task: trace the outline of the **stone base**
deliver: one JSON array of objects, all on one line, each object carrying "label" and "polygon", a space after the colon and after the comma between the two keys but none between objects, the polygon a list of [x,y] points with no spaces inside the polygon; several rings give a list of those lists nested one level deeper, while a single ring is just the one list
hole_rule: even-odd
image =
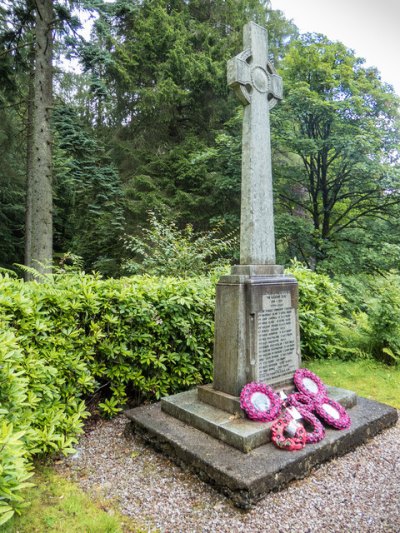
[{"label": "stone base", "polygon": [[[213,437],[226,443],[246,453],[257,447],[270,442],[270,428],[272,423],[254,422],[245,417],[241,411],[238,398],[229,396],[229,398],[233,405],[237,404],[238,412],[233,414],[228,409],[224,410],[208,404],[210,399],[226,400],[229,395],[214,393],[209,386],[205,386],[161,399],[161,409],[168,414],[208,434]],[[332,387],[327,387],[328,396],[347,408],[351,408],[356,404],[357,398],[354,392]]]},{"label": "stone base", "polygon": [[[213,384],[204,385],[198,386],[197,391],[198,400],[234,415],[243,418],[247,417],[240,407],[240,397],[231,395],[218,390],[214,389]],[[287,394],[293,392],[295,388],[293,383],[279,387],[279,390],[283,390]]]},{"label": "stone base", "polygon": [[160,403],[139,407],[126,412],[126,416],[131,420],[134,431],[141,435],[155,447],[171,456],[177,463],[188,467],[229,497],[237,507],[248,508],[272,490],[280,489],[291,480],[303,478],[317,465],[334,457],[345,454],[386,428],[395,424],[397,420],[397,411],[392,407],[359,397],[358,402],[349,412],[352,422],[351,428],[342,431],[327,430],[325,439],[317,444],[310,444],[300,451],[290,452],[278,449],[271,443],[263,445],[246,454],[171,416],[161,410]]},{"label": "stone base", "polygon": [[[213,380],[216,389],[230,395],[238,396],[245,385],[253,381],[267,383],[277,388],[293,382],[293,373],[300,365],[300,344],[298,314],[298,285],[294,277],[276,274],[283,268],[275,265],[238,265],[232,268],[232,274],[220,278],[216,288],[215,324],[213,367]],[[264,272],[276,272],[271,276],[260,275]],[[250,277],[244,273],[258,273]]]}]

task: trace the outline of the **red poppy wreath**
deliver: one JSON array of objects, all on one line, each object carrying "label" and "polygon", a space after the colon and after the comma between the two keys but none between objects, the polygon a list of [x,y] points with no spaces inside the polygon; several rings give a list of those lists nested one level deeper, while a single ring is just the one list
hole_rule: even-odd
[{"label": "red poppy wreath", "polygon": [[[301,450],[305,445],[307,436],[305,428],[301,424],[297,424],[287,412],[284,416],[273,422],[271,429],[271,440],[277,447],[289,451]],[[295,430],[293,436],[288,435],[288,425],[295,423]]]}]

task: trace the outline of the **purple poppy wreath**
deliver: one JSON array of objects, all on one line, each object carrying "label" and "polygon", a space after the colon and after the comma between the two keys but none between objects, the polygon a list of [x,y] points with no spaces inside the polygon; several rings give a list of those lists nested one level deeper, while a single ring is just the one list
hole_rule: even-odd
[{"label": "purple poppy wreath", "polygon": [[313,399],[318,401],[322,398],[326,396],[327,391],[325,386],[320,378],[308,369],[303,368],[295,371],[294,376],[294,382],[297,388],[300,392]]},{"label": "purple poppy wreath", "polygon": [[306,433],[306,443],[316,443],[322,440],[325,436],[325,430],[322,424],[307,408],[301,407],[296,407],[301,415],[303,420],[312,426],[312,431],[308,431],[305,427]]},{"label": "purple poppy wreath", "polygon": [[293,393],[288,396],[286,400],[285,400],[287,405],[293,406],[297,408],[302,408],[306,409],[311,412],[314,408],[314,401],[311,397],[306,395],[302,393]]},{"label": "purple poppy wreath", "polygon": [[240,406],[246,413],[250,419],[265,422],[274,420],[279,414],[281,407],[281,401],[278,395],[274,392],[272,388],[263,383],[252,382],[244,386],[241,392],[240,399]]},{"label": "purple poppy wreath", "polygon": [[329,425],[336,429],[345,429],[349,428],[351,424],[351,420],[344,407],[337,402],[331,399],[325,397],[315,404],[315,410],[317,415],[325,422]]}]

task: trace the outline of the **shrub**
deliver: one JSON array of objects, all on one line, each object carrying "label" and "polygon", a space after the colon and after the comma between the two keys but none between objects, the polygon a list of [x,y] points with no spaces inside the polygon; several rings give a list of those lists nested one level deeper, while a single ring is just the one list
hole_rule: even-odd
[{"label": "shrub", "polygon": [[363,334],[362,341],[366,350],[368,350],[374,358],[385,363],[396,364],[400,363],[400,278],[398,274],[394,273],[389,273],[388,275],[370,279],[370,284],[371,290],[367,292],[364,305],[365,312],[360,311],[355,315]]},{"label": "shrub", "polygon": [[348,346],[345,339],[345,335],[351,328],[351,323],[344,316],[343,311],[346,301],[342,293],[341,286],[330,279],[328,276],[311,271],[299,263],[294,261],[289,269],[287,269],[287,273],[292,275],[297,279],[299,287],[299,316],[302,358],[325,358],[334,357],[349,358],[355,355],[356,351],[353,347]]},{"label": "shrub", "polygon": [[23,507],[23,500],[19,493],[27,485],[26,481],[31,477],[31,470],[27,456],[27,451],[23,440],[25,432],[20,430],[22,425],[26,429],[28,425],[24,423],[21,413],[27,401],[27,381],[21,370],[21,364],[22,354],[18,349],[14,334],[10,331],[0,331],[0,525],[6,522],[15,512],[19,512]]},{"label": "shrub", "polygon": [[23,488],[32,485],[26,481],[33,475],[30,471],[32,469],[27,459],[24,444],[22,440],[23,432],[16,432],[13,425],[4,420],[4,416],[0,416],[0,526],[10,519],[16,512],[20,513],[25,506],[23,498],[20,493]]},{"label": "shrub", "polygon": [[376,276],[368,275],[344,277],[340,279],[343,286],[348,303],[346,311],[351,317],[355,325],[358,347],[363,351],[379,361],[391,364],[400,363],[400,275],[396,272],[389,272],[384,275]]},{"label": "shrub", "polygon": [[67,273],[50,276],[43,283],[25,282],[4,275],[0,277],[0,520],[7,521],[23,504],[20,492],[30,475],[32,457],[56,452],[69,453],[82,430],[83,420],[87,415],[84,400],[101,389],[103,397],[100,407],[104,415],[114,415],[126,401],[128,394],[134,392],[142,398],[154,399],[211,380],[214,302],[214,284],[207,278],[188,279],[140,277],[102,280],[99,276]]},{"label": "shrub", "polygon": [[112,414],[117,411],[117,406],[126,402],[127,390],[134,390],[144,398],[156,398],[179,391],[211,378],[212,366],[211,357],[213,340],[214,284],[207,278],[178,279],[141,276],[127,278],[103,280],[95,275],[65,273],[50,279],[45,283],[24,283],[18,280],[2,280],[3,289],[8,287],[9,293],[0,303],[7,316],[8,327],[14,327],[18,344],[24,354],[24,370],[29,381],[31,394],[40,394],[42,404],[48,397],[51,401],[45,412],[52,411],[53,419],[59,419],[54,409],[63,406],[73,414],[79,411],[82,402],[76,400],[100,388],[108,392],[108,399],[101,404],[103,411]]},{"label": "shrub", "polygon": [[204,232],[195,232],[191,225],[186,225],[184,229],[179,229],[176,223],[165,216],[160,215],[149,211],[148,227],[142,229],[142,237],[128,235],[125,239],[125,247],[129,257],[123,265],[123,269],[126,274],[137,274],[148,273],[153,275],[170,276],[199,276],[207,274],[211,271],[222,269],[227,260],[232,258],[239,241],[233,232],[224,236],[222,225],[218,225],[211,230]]}]

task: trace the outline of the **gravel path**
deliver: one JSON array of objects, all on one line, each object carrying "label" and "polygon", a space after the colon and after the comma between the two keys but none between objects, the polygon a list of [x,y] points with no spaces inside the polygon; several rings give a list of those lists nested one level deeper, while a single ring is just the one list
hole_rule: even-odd
[{"label": "gravel path", "polygon": [[129,431],[129,424],[125,417],[121,416],[111,421],[101,421],[82,438],[76,454],[57,466],[64,474],[77,481],[85,491],[104,495],[118,502],[123,513],[133,517],[145,532],[214,532],[245,533],[272,532],[276,533],[351,532],[400,532],[400,423],[345,456],[324,464],[306,479],[292,482],[284,491],[267,495],[257,506],[248,512],[237,509],[222,495],[187,471],[182,470]]}]

